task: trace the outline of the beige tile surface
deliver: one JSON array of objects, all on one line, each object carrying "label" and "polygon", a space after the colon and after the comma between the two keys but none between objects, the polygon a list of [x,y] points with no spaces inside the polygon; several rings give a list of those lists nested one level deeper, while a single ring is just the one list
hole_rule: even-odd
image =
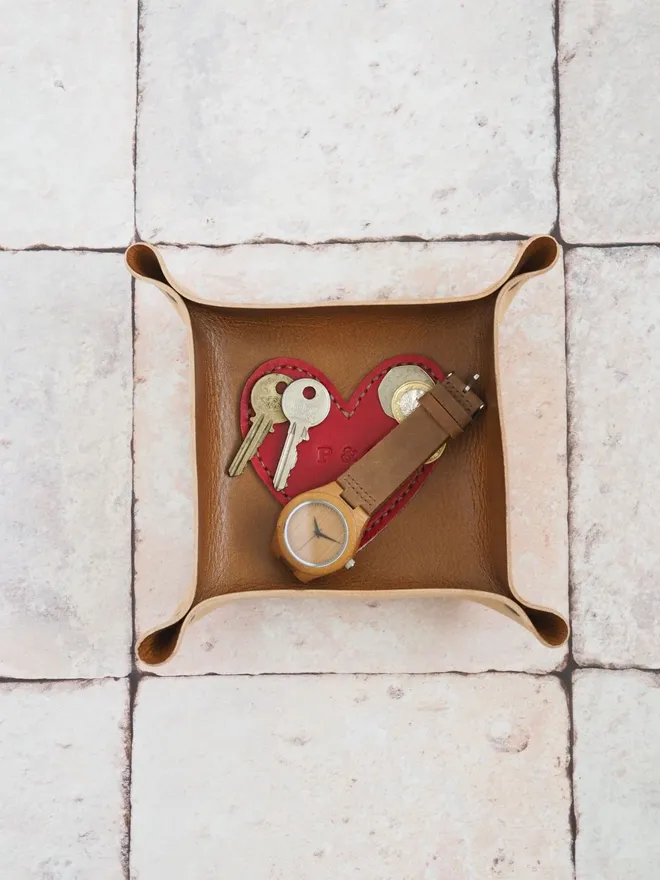
[{"label": "beige tile surface", "polygon": [[98,682],[0,684],[0,773],[2,792],[0,799],[0,875],[7,880],[122,880],[125,876],[125,857],[127,844],[126,801],[127,758],[125,744],[128,727],[128,690],[126,681],[107,680]]},{"label": "beige tile surface", "polygon": [[133,880],[179,877],[213,880],[218,877],[248,877],[254,880],[313,877],[317,880],[407,878],[483,880],[487,877],[521,880],[567,880],[571,877],[566,699],[557,679],[493,674],[482,676],[280,676],[144,679],[139,686],[135,719],[132,848]]},{"label": "beige tile surface", "polygon": [[658,117],[655,96],[660,88],[660,67],[657,62],[660,45],[657,5],[639,0],[569,0],[560,4],[560,40],[559,57],[561,112],[561,144],[560,173],[562,233],[568,241],[590,243],[658,241],[660,225],[660,201],[658,197],[660,174],[660,155],[657,148]]},{"label": "beige tile surface", "polygon": [[359,4],[305,0],[270,5],[259,0],[226,0],[202,5],[189,0],[168,4],[146,0],[142,4],[141,96],[138,151],[138,227],[144,239],[193,243],[231,243],[271,237],[297,241],[412,235],[428,237],[510,231],[528,233],[550,230],[557,212],[554,182],[553,5],[551,0],[531,0],[514,8],[498,2],[430,4],[416,0],[401,5],[381,0]]},{"label": "beige tile surface", "polygon": [[614,672],[590,670],[577,673],[574,686],[575,770],[575,794],[577,825],[576,862],[578,880],[646,880],[656,876],[660,859],[660,838],[657,832],[660,819],[660,751],[657,734],[660,724],[660,676],[636,671]]},{"label": "beige tile surface", "polygon": [[[483,670],[491,668],[545,670],[561,665],[565,653],[543,648],[520,627],[482,607],[439,599],[366,601],[330,599],[243,600],[224,606],[189,629],[178,657],[158,670],[166,674],[206,672],[391,671]],[[564,333],[564,299],[561,267],[530,283],[518,296],[508,314],[501,338],[505,416],[508,420],[515,583],[527,599],[565,611],[567,586]],[[141,632],[168,620],[185,594],[193,562],[191,439],[189,422],[188,351],[184,327],[164,296],[153,287],[139,283],[136,292],[136,408],[135,412],[136,488],[136,596],[138,628]],[[209,299],[275,302],[319,302],[338,295],[349,301],[401,296],[450,297],[486,288],[506,270],[518,247],[513,243],[423,244],[390,244],[301,248],[271,245],[225,249],[168,249],[165,256],[174,275]]]},{"label": "beige tile surface", "polygon": [[122,675],[128,672],[131,637],[131,393],[131,288],[119,255],[52,252],[0,253],[0,287],[3,299],[0,343],[3,359],[0,374],[0,474],[0,676],[52,678]]},{"label": "beige tile surface", "polygon": [[114,0],[111,5],[86,0],[76,3],[45,3],[38,0],[25,0],[19,4],[0,0],[0,117],[3,131],[0,140],[0,246],[18,248],[39,244],[68,246],[109,247],[127,244],[133,231],[133,178],[132,147],[135,113],[135,63],[136,3],[131,0]]},{"label": "beige tile surface", "polygon": [[[0,838],[0,880],[429,880],[654,880],[659,872],[660,570],[656,388],[660,381],[660,250],[660,160],[657,146],[660,32],[656,4],[633,0],[533,0],[518,4],[481,0],[340,2],[93,0],[62,4],[0,0]],[[438,599],[248,599],[228,604],[191,627],[176,660],[150,674],[132,667],[132,582],[139,633],[167,621],[185,595],[194,561],[189,360],[185,328],[163,295],[145,283],[132,288],[119,252],[134,235],[134,215],[143,239],[170,242],[165,254],[174,274],[211,302],[310,303],[460,296],[488,286],[506,269],[518,246],[511,236],[558,230],[567,242],[567,316],[562,265],[522,289],[502,326],[500,343],[515,586],[526,599],[567,612],[568,544],[571,552],[573,651],[543,649],[526,631],[484,607]]]},{"label": "beige tile surface", "polygon": [[657,488],[660,470],[655,452],[659,409],[654,393],[660,379],[660,253],[654,248],[625,248],[617,249],[580,249],[567,255],[567,280],[569,311],[569,377],[571,412],[572,482],[572,559],[574,590],[574,647],[579,663],[650,666],[660,666],[660,595],[656,586],[660,554],[656,525],[660,510]]}]

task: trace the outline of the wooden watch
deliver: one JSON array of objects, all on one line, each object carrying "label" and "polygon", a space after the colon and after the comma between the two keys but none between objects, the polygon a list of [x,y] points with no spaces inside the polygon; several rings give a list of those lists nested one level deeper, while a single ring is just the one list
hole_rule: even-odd
[{"label": "wooden watch", "polygon": [[290,501],[282,510],[278,519],[272,545],[275,556],[282,559],[300,581],[307,582],[353,566],[362,535],[373,513],[448,440],[457,438],[485,405],[468,384],[450,372],[446,377],[420,398],[418,407],[368,452],[335,481],[319,488],[302,493]]}]

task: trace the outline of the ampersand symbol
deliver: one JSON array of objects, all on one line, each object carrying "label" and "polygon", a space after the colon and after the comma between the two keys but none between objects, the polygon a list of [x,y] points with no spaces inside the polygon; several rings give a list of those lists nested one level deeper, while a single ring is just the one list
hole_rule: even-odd
[{"label": "ampersand symbol", "polygon": [[354,461],[358,458],[357,450],[350,446],[346,446],[342,451],[341,458],[343,462],[350,463]]}]

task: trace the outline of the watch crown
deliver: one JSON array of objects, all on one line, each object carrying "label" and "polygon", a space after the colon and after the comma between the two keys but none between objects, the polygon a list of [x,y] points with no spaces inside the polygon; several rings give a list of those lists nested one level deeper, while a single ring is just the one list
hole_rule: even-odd
[{"label": "watch crown", "polygon": [[344,567],[348,570],[355,566],[355,559],[351,558],[346,563]]}]

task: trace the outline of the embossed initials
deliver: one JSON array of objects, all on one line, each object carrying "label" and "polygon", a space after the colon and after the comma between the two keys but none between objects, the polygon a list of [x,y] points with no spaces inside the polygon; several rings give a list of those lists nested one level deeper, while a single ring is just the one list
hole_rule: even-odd
[{"label": "embossed initials", "polygon": [[[324,464],[328,462],[334,455],[334,451],[333,447],[327,446],[319,446],[317,449],[317,463]],[[350,446],[346,446],[341,449],[339,454],[342,461],[346,463],[351,463],[357,460],[359,456],[357,450]]]},{"label": "embossed initials", "polygon": [[350,463],[356,461],[358,457],[358,454],[357,450],[350,446],[346,446],[342,451],[341,458],[343,462]]}]

